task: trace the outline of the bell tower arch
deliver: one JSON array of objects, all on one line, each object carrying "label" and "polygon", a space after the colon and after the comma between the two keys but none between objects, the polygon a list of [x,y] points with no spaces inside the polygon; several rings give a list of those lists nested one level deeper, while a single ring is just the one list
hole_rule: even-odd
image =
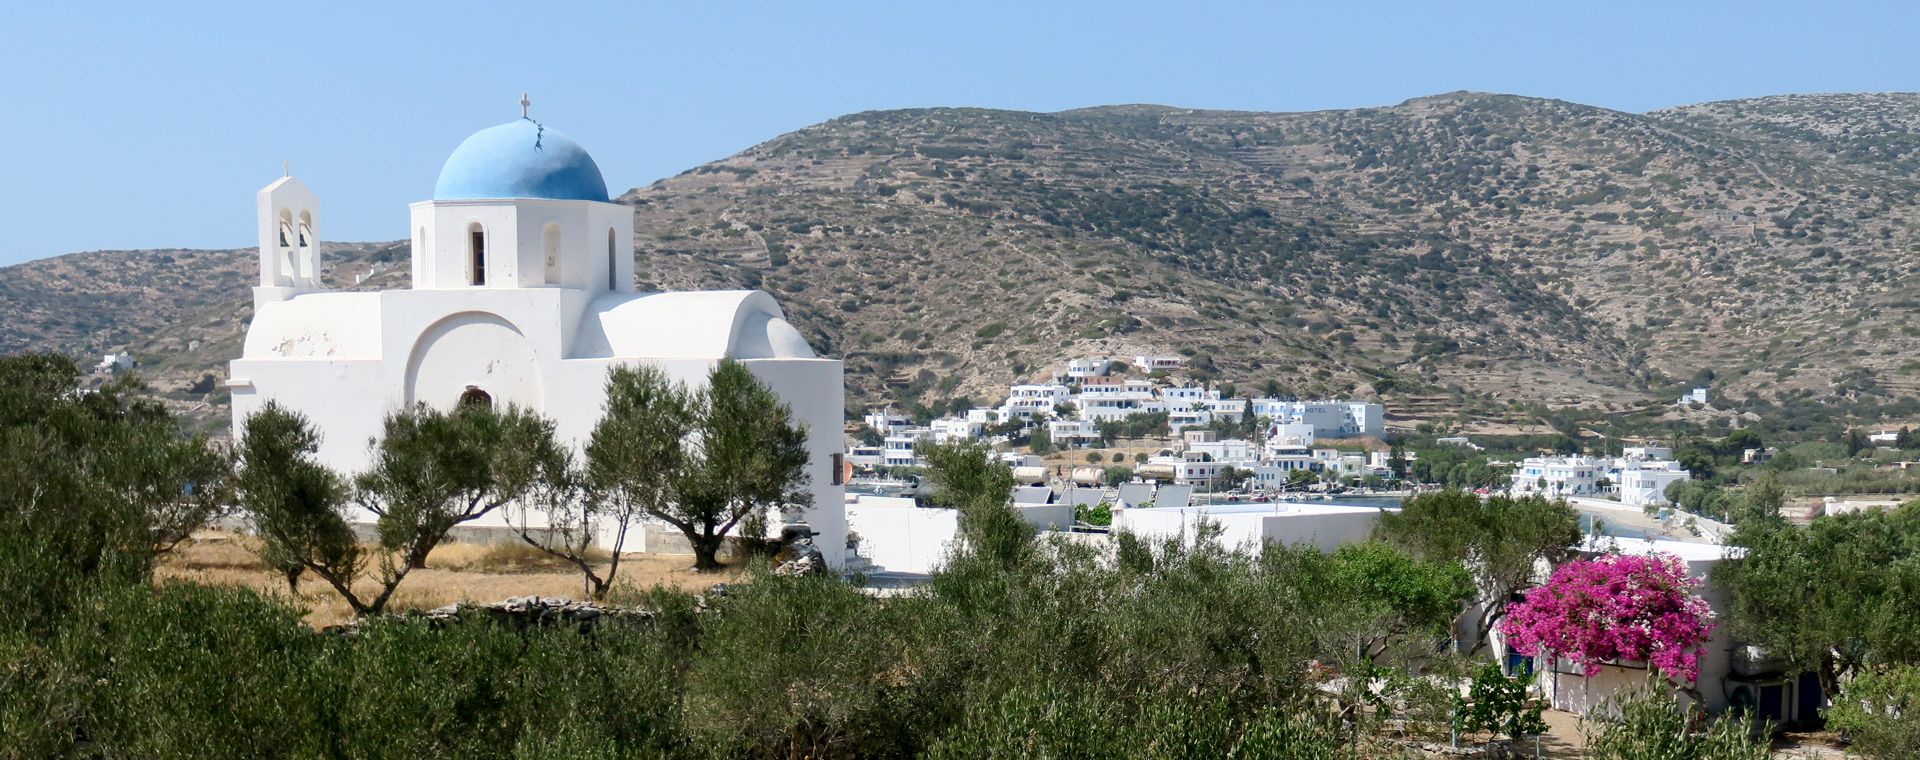
[{"label": "bell tower arch", "polygon": [[323,289],[320,278],[321,261],[317,231],[317,198],[305,185],[288,174],[260,190],[256,196],[259,237],[259,259],[260,281],[255,290],[256,302],[283,300],[300,292]]}]

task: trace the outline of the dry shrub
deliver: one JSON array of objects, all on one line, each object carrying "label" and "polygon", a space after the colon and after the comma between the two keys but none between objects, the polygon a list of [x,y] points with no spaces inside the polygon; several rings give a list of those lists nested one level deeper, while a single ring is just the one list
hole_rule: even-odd
[{"label": "dry shrub", "polygon": [[[449,543],[441,545],[428,555],[427,565],[431,568],[465,572],[494,573],[520,573],[536,571],[575,570],[573,565],[538,548],[521,541],[482,544],[462,543]],[[597,564],[607,561],[611,555],[603,549],[594,549],[589,552],[588,561]]]}]

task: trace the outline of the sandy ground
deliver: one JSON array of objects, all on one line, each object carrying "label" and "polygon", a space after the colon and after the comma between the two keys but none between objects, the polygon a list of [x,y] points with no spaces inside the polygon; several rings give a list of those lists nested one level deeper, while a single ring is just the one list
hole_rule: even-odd
[{"label": "sandy ground", "polygon": [[[491,545],[447,544],[428,555],[427,567],[411,572],[396,591],[389,609],[429,609],[460,601],[491,602],[514,596],[538,595],[585,598],[582,576],[570,566],[528,547],[510,544]],[[290,593],[284,576],[261,563],[253,550],[253,539],[220,530],[200,533],[163,557],[156,571],[157,583],[183,582],[246,587],[293,602],[307,611],[306,621],[318,628],[343,622],[351,617],[351,609],[327,583],[309,574],[301,580],[297,597]],[[690,591],[704,590],[715,583],[735,581],[740,572],[731,566],[718,573],[694,573],[691,555],[628,554],[623,556],[615,583],[615,593],[661,586]],[[371,581],[355,587],[373,589]]]}]

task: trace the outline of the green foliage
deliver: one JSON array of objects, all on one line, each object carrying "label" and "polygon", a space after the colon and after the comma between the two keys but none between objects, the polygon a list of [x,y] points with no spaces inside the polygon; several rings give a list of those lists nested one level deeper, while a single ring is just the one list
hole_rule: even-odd
[{"label": "green foliage", "polygon": [[1851,742],[1851,749],[1872,758],[1887,760],[1910,757],[1920,745],[1920,666],[1907,664],[1861,671],[1848,681],[1825,713],[1829,728],[1844,732]]},{"label": "green foliage", "polygon": [[1803,528],[1776,519],[1756,520],[1740,525],[1731,542],[1746,549],[1745,555],[1724,564],[1718,573],[1732,594],[1727,623],[1734,636],[1785,660],[1793,670],[1816,672],[1827,694],[1841,692],[1844,678],[1872,663],[1920,664],[1920,606],[1912,602],[1920,596],[1920,501],[1888,511],[1871,510],[1817,518]]},{"label": "green foliage", "polygon": [[1093,505],[1075,505],[1075,519],[1086,524],[1104,527],[1112,525],[1112,506],[1110,502],[1103,500]]},{"label": "green foliage", "polygon": [[951,444],[923,445],[919,453],[927,460],[927,479],[932,488],[933,504],[958,509],[960,539],[967,556],[990,562],[1001,568],[1018,567],[1033,557],[1033,529],[1009,505],[1015,482],[1010,468],[993,459],[991,448],[983,442],[956,442]]},{"label": "green foliage", "polygon": [[1165,411],[1131,415],[1117,420],[1101,420],[1096,423],[1104,446],[1110,447],[1119,439],[1166,438],[1169,434],[1168,415]]},{"label": "green foliage", "polygon": [[1467,732],[1484,732],[1513,739],[1545,733],[1548,727],[1541,716],[1545,705],[1529,698],[1525,680],[1506,677],[1497,665],[1488,663],[1475,670],[1468,694],[1459,702],[1460,730]]},{"label": "green foliage", "polygon": [[145,388],[136,381],[122,377],[90,392],[78,392],[79,370],[70,359],[43,353],[0,357],[0,489],[0,586],[18,592],[0,621],[0,629],[40,630],[97,584],[144,583],[156,558],[216,514],[230,491],[230,468],[226,453],[203,438],[183,436],[174,418],[158,403],[140,398]]},{"label": "green foliage", "polygon": [[339,475],[313,459],[320,439],[305,417],[271,401],[245,420],[238,451],[236,495],[260,540],[260,554],[267,564],[287,572],[292,586],[302,572],[311,571],[345,596],[353,596],[350,586],[360,576],[368,559],[346,517],[348,487]]},{"label": "green foliage", "polygon": [[1433,640],[1446,640],[1452,620],[1473,593],[1471,576],[1460,563],[1451,561],[1423,561],[1384,543],[1368,542],[1341,546],[1329,558],[1329,579],[1341,593],[1348,595],[1358,604],[1375,605],[1370,613],[1378,620],[1375,627],[1381,646],[1391,636],[1414,635]]},{"label": "green foliage", "polygon": [[356,477],[357,499],[376,516],[381,547],[401,554],[408,567],[417,568],[454,526],[475,520],[553,483],[568,479],[569,458],[554,435],[554,422],[514,404],[501,411],[484,404],[462,404],[449,412],[422,405],[388,415],[369,470]]},{"label": "green foliage", "polygon": [[[1054,451],[1054,446],[1049,433],[1043,428],[1038,428],[1030,435],[1028,443],[1031,453],[1044,456]],[[1088,456],[1097,456],[1092,454]]]},{"label": "green foliage", "polygon": [[1457,489],[1478,488],[1497,488],[1506,484],[1508,477],[1506,471],[1491,464],[1485,453],[1460,446],[1447,445],[1420,449],[1413,461],[1406,466],[1407,475],[1416,482],[1437,484]]},{"label": "green foliage", "polygon": [[1663,684],[1650,682],[1615,696],[1613,715],[1602,714],[1588,725],[1587,753],[1597,760],[1766,760],[1772,753],[1764,731],[1755,732],[1749,724],[1731,717],[1716,720],[1703,732],[1694,731],[1694,725],[1703,718],[1695,707],[1681,708],[1672,690]]},{"label": "green foliage", "polygon": [[1562,500],[1549,500],[1538,495],[1481,497],[1464,491],[1446,490],[1420,494],[1406,500],[1399,512],[1384,512],[1376,526],[1377,537],[1430,562],[1458,562],[1470,569],[1483,611],[1475,629],[1482,633],[1475,648],[1485,644],[1485,632],[1505,614],[1507,601],[1514,592],[1531,585],[1537,562],[1557,562],[1567,558],[1580,539],[1577,513]]},{"label": "green foliage", "polygon": [[694,396],[693,446],[683,467],[667,473],[674,500],[650,513],[680,530],[694,547],[697,570],[718,570],[717,553],[727,535],[737,527],[744,536],[763,537],[768,513],[775,508],[795,512],[811,504],[806,467],[810,459],[806,425],[795,418],[791,408],[739,362],[723,359],[710,373],[707,386]]},{"label": "green foliage", "polygon": [[[688,471],[690,460],[687,441],[697,423],[696,395],[652,365],[618,366],[609,371],[602,413],[586,443],[584,472],[579,474],[583,489],[558,489],[555,497],[538,503],[548,514],[548,532],[538,536],[521,526],[524,540],[570,562],[582,572],[592,597],[603,598],[616,578],[627,537],[646,516],[670,514],[679,495],[675,491]],[[606,574],[597,573],[587,553],[602,530],[613,531]]]}]

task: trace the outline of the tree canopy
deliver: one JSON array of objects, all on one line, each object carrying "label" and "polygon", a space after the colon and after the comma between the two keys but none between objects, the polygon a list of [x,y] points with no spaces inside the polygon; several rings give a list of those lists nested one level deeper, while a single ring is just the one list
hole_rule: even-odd
[{"label": "tree canopy", "polygon": [[1536,562],[1556,563],[1569,557],[1580,538],[1577,514],[1564,502],[1536,495],[1513,497],[1501,495],[1485,497],[1454,489],[1419,494],[1406,500],[1398,512],[1383,512],[1376,528],[1376,536],[1426,560],[1459,562],[1470,571],[1482,612],[1474,630],[1479,639],[1474,648],[1484,645],[1484,633],[1505,614],[1508,597],[1533,583]]},{"label": "tree canopy", "polygon": [[1920,662],[1920,581],[1920,501],[1888,511],[1871,510],[1817,517],[1804,528],[1776,518],[1742,523],[1731,540],[1746,550],[1744,556],[1728,561],[1719,574],[1732,593],[1728,624],[1733,635],[1786,661],[1793,668],[1817,673],[1827,694],[1838,694],[1842,679],[1872,664]]}]

